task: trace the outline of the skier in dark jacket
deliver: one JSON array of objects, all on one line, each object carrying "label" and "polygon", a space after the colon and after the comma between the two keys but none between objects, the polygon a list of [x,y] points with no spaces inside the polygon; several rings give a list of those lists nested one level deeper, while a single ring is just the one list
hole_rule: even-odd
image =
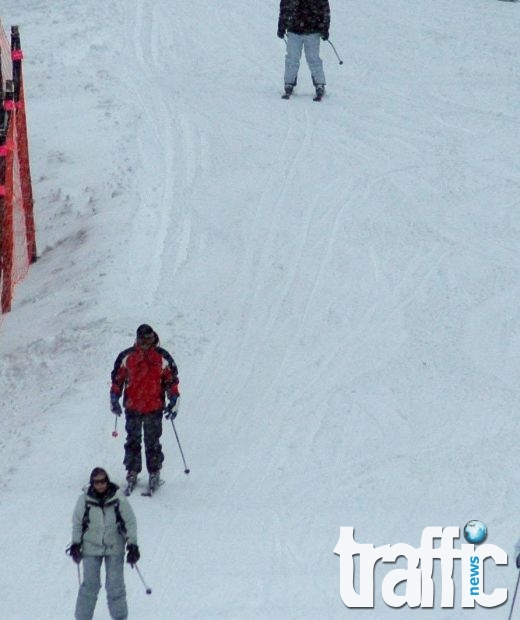
[{"label": "skier in dark jacket", "polygon": [[282,40],[287,32],[287,46],[285,62],[285,73],[284,78],[286,95],[291,95],[296,84],[302,50],[304,49],[307,62],[316,91],[316,95],[320,97],[324,95],[326,84],[322,61],[319,55],[320,39],[328,40],[330,23],[330,9],[328,0],[281,0],[277,34]]},{"label": "skier in dark jacket", "polygon": [[[175,419],[178,411],[179,387],[178,371],[174,360],[168,351],[159,346],[159,337],[149,325],[143,324],[138,327],[135,344],[118,355],[111,374],[112,384],[110,392],[111,410],[115,415],[121,415],[122,411],[119,399],[123,393],[123,405],[125,409],[127,435],[124,462],[130,488],[135,485],[138,473],[142,470],[141,437],[144,432],[145,456],[150,488],[155,489],[160,482],[160,471],[164,457],[160,440],[162,433],[162,415],[165,414],[167,419]],[[165,408],[165,395],[170,401]]]},{"label": "skier in dark jacket", "polygon": [[127,562],[133,566],[141,558],[137,542],[137,527],[134,513],[127,499],[116,484],[111,482],[105,469],[96,466],[91,472],[89,485],[78,499],[73,514],[72,541],[68,551],[74,561],[78,564],[83,560],[83,579],[78,593],[75,612],[75,620],[92,620],[100,587],[101,566],[104,560],[105,567],[107,599],[110,615],[114,620],[126,620],[128,614],[124,575],[124,562],[125,544],[127,551]]}]

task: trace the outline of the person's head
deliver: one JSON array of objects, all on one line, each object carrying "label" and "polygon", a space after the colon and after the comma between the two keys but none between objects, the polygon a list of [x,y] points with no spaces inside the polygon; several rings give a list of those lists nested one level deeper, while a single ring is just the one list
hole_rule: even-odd
[{"label": "person's head", "polygon": [[107,471],[100,467],[95,467],[92,471],[90,475],[90,485],[95,492],[102,495],[107,491],[110,481]]},{"label": "person's head", "polygon": [[144,349],[148,349],[156,345],[158,341],[157,335],[150,325],[142,324],[137,328],[136,335],[136,343],[139,348]]}]

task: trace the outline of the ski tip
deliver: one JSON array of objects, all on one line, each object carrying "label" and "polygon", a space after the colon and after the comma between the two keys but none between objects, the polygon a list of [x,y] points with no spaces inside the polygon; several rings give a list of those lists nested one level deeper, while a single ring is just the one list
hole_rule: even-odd
[{"label": "ski tip", "polygon": [[159,487],[163,485],[166,482],[162,479],[161,479],[159,480],[158,480],[156,485],[152,487],[149,486],[147,491],[144,491],[140,494],[143,496],[150,497],[157,491]]}]

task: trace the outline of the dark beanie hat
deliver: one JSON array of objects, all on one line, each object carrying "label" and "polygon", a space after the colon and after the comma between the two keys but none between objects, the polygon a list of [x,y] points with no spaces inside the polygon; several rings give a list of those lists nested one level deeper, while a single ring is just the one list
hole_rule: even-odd
[{"label": "dark beanie hat", "polygon": [[147,324],[141,324],[137,329],[136,334],[137,338],[145,337],[150,337],[155,335],[155,333],[151,326]]}]

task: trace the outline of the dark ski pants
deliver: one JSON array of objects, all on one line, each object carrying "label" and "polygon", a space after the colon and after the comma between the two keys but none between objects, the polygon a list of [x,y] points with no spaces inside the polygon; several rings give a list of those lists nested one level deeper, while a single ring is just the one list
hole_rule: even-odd
[{"label": "dark ski pants", "polygon": [[82,561],[83,567],[83,580],[78,593],[75,611],[75,620],[92,620],[101,584],[100,576],[103,559],[105,560],[105,569],[106,575],[105,586],[107,594],[107,599],[110,615],[113,620],[127,620],[128,612],[124,579],[124,555],[112,555],[108,556],[84,556]]},{"label": "dark ski pants", "polygon": [[126,422],[125,426],[127,434],[125,449],[124,463],[126,470],[139,473],[142,469],[141,444],[142,435],[144,435],[144,442],[146,462],[146,466],[149,473],[154,473],[161,469],[164,458],[160,441],[162,433],[162,409],[156,412],[144,414],[134,411],[126,410]]}]

